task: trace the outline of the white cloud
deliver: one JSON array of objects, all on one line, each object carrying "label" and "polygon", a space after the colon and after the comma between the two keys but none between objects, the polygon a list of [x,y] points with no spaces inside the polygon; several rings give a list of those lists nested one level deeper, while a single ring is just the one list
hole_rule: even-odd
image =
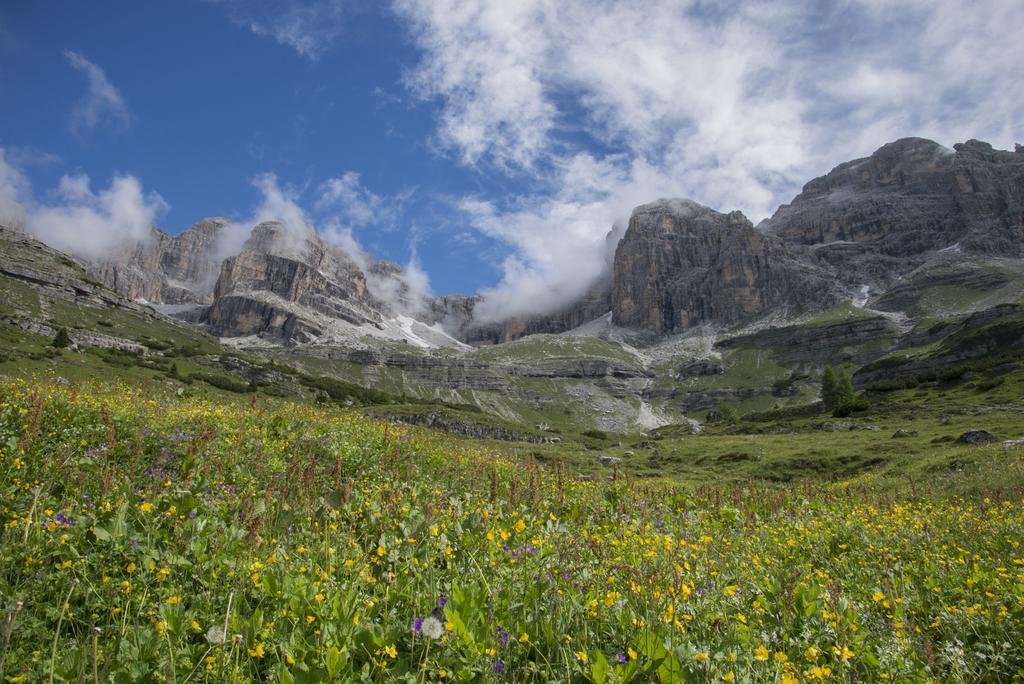
[{"label": "white cloud", "polygon": [[95,129],[105,119],[111,120],[114,124],[126,127],[130,125],[132,117],[122,96],[109,80],[103,69],[80,54],[71,50],[64,50],[64,57],[72,67],[82,73],[87,82],[87,92],[73,107],[70,117],[71,130],[77,134]]},{"label": "white cloud", "polygon": [[422,59],[406,80],[415,94],[441,103],[436,141],[467,166],[492,165],[516,178],[522,172],[541,177],[541,195],[489,202],[470,197],[460,204],[474,227],[511,247],[502,279],[480,311],[493,318],[551,307],[576,297],[600,267],[604,235],[614,220],[627,216],[635,205],[665,195],[685,196],[723,211],[742,209],[755,223],[798,192],[802,184],[840,162],[867,154],[891,139],[911,135],[929,136],[945,144],[975,136],[1005,147],[1024,134],[1024,43],[1012,28],[1024,24],[1024,5],[1017,0],[983,0],[971,3],[944,0],[849,0],[839,3],[809,3],[804,1],[707,3],[696,0],[519,0],[395,0],[394,6],[422,51]]},{"label": "white cloud", "polygon": [[322,211],[336,211],[349,226],[362,226],[375,222],[382,207],[382,200],[379,196],[363,187],[360,181],[360,174],[352,171],[348,171],[337,177],[330,179],[321,185],[320,196],[316,201],[316,207]]},{"label": "white cloud", "polygon": [[97,191],[92,190],[90,179],[86,175],[63,176],[57,189],[49,193],[49,201],[38,201],[26,177],[5,159],[4,151],[0,148],[0,222],[6,217],[18,216],[24,228],[55,248],[89,259],[102,258],[128,242],[146,240],[157,216],[169,207],[157,193],[144,191],[139,181],[131,176],[115,176],[107,188]]},{"label": "white cloud", "polygon": [[234,23],[250,30],[257,35],[270,38],[283,45],[292,49],[301,56],[314,61],[328,50],[332,42],[338,38],[344,29],[348,2],[344,0],[207,0],[212,4],[224,8]]}]

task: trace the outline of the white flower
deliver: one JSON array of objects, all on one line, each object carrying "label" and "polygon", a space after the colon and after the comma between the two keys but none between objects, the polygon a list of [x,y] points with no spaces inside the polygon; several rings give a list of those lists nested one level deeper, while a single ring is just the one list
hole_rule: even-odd
[{"label": "white flower", "polygon": [[422,628],[422,633],[427,637],[431,639],[440,639],[444,634],[444,628],[440,621],[433,617],[428,617],[423,621]]},{"label": "white flower", "polygon": [[226,641],[226,634],[223,627],[213,626],[207,630],[206,637],[208,642],[215,645],[222,644]]}]

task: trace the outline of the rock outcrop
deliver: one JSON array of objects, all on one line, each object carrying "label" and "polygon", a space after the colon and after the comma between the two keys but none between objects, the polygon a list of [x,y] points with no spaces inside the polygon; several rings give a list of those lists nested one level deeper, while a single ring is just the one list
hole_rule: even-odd
[{"label": "rock outcrop", "polygon": [[898,325],[882,315],[813,325],[797,325],[767,328],[750,334],[732,337],[717,343],[715,348],[724,350],[742,348],[770,350],[776,360],[787,365],[817,366],[845,363],[865,363],[877,356],[878,351],[894,344],[899,334]]},{"label": "rock outcrop", "polygon": [[132,299],[145,301],[154,304],[210,304],[221,260],[219,243],[222,229],[230,223],[224,218],[206,218],[176,236],[171,236],[157,228],[151,228],[149,238],[141,242],[125,245],[106,260],[84,264],[91,274],[106,285]]},{"label": "rock outcrop", "polygon": [[332,323],[339,321],[355,326],[380,324],[382,306],[369,292],[364,274],[350,257],[339,251],[333,250],[311,229],[293,229],[276,222],[266,222],[255,227],[239,254],[224,260],[214,291],[214,302],[200,319],[215,335],[229,337],[256,335],[282,342],[314,342],[329,334]]},{"label": "rock outcrop", "polygon": [[723,214],[688,200],[662,200],[636,208],[615,254],[611,299],[614,323],[666,335],[705,323],[732,325],[784,310],[790,313],[824,307],[837,300],[828,275],[819,268],[792,255],[780,240],[764,235],[740,212]]},{"label": "rock outcrop", "polygon": [[869,157],[843,163],[824,176],[811,180],[791,203],[782,206],[758,228],[809,251],[834,267],[839,277],[852,284],[869,284],[881,289],[924,262],[930,254],[946,249],[989,255],[1024,256],[1024,153],[994,150],[991,145],[974,140],[955,145],[953,151],[925,138],[905,138],[885,145]]}]

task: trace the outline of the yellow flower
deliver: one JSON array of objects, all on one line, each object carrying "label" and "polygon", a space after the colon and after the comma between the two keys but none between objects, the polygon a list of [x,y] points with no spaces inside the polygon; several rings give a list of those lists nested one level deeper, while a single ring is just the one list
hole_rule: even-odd
[{"label": "yellow flower", "polygon": [[799,680],[793,675],[789,673],[783,673],[782,684],[799,684]]},{"label": "yellow flower", "polygon": [[201,626],[198,622],[193,620],[190,626],[193,631],[201,631]]},{"label": "yellow flower", "polygon": [[630,660],[636,660],[638,656],[637,652],[635,650],[630,647],[631,648],[627,648],[627,654]]},{"label": "yellow flower", "polygon": [[286,654],[285,659],[287,664],[290,665],[294,665],[296,661],[295,660],[291,655]]},{"label": "yellow flower", "polygon": [[805,658],[809,661],[813,661],[817,659],[819,652],[817,648],[812,645],[805,650],[804,654]]},{"label": "yellow flower", "polygon": [[754,654],[755,660],[763,662],[769,660],[769,650],[764,646],[762,645],[755,649]]},{"label": "yellow flower", "polygon": [[872,600],[875,602],[880,602],[885,599],[885,595],[880,591],[876,591],[872,596]]},{"label": "yellow flower", "polygon": [[776,652],[774,656],[774,660],[782,665],[788,661],[788,657],[785,653],[781,652]]},{"label": "yellow flower", "polygon": [[167,599],[166,603],[171,606],[179,604],[181,601],[181,597],[177,595],[173,595]]},{"label": "yellow flower", "polygon": [[265,654],[264,647],[262,643],[258,643],[254,649],[249,649],[248,652],[251,657],[259,658],[263,658]]},{"label": "yellow flower", "polygon": [[325,598],[324,594],[319,593],[314,596],[315,601],[320,602],[322,602]]},{"label": "yellow flower", "polygon": [[838,647],[834,647],[833,652],[839,657],[845,660],[848,660],[856,654],[845,645],[842,648]]},{"label": "yellow flower", "polygon": [[698,662],[703,662],[709,660],[709,653],[705,652],[699,652],[694,654],[694,660]]},{"label": "yellow flower", "polygon": [[441,669],[438,673],[438,677],[441,679],[445,679],[447,675],[447,674],[446,670]]},{"label": "yellow flower", "polygon": [[528,643],[529,641],[529,635],[525,632],[519,637],[518,641],[521,643]]},{"label": "yellow flower", "polygon": [[397,658],[397,648],[396,644],[392,644],[392,645],[384,649],[384,653],[393,659]]},{"label": "yellow flower", "polygon": [[584,663],[588,662],[588,657],[585,651],[580,651],[575,653],[576,658]]},{"label": "yellow flower", "polygon": [[737,591],[737,587],[734,585],[730,585],[725,588],[726,594],[730,597],[734,597]]},{"label": "yellow flower", "polygon": [[526,526],[525,522],[521,518],[515,523],[514,528],[517,533],[521,533],[525,530]]},{"label": "yellow flower", "polygon": [[167,623],[164,621],[159,621],[155,626],[157,633],[162,635],[166,631],[167,627]]},{"label": "yellow flower", "polygon": [[151,512],[153,509],[153,505],[149,502],[143,502],[139,507],[142,512],[147,513]]},{"label": "yellow flower", "polygon": [[386,552],[385,548],[384,547],[379,545],[376,551],[378,556],[381,557],[385,556]]},{"label": "yellow flower", "polygon": [[733,682],[735,678],[734,673],[731,671],[721,676],[722,681],[727,682]]}]

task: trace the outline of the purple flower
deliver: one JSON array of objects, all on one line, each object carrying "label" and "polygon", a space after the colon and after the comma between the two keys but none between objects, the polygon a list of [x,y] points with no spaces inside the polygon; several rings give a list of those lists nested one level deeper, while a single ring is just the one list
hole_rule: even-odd
[{"label": "purple flower", "polygon": [[623,664],[627,662],[627,658],[626,654],[622,652],[618,652],[616,656],[616,660],[621,664]]},{"label": "purple flower", "polygon": [[498,626],[497,631],[498,631],[498,635],[503,645],[507,645],[509,640],[509,633],[500,626]]},{"label": "purple flower", "polygon": [[499,659],[495,663],[494,668],[496,674],[502,674],[504,671],[504,665],[503,661]]},{"label": "purple flower", "polygon": [[439,607],[443,607],[447,604],[448,600],[447,598],[442,596],[443,597],[439,597],[438,601],[438,605]]},{"label": "purple flower", "polygon": [[416,635],[420,634],[422,630],[423,618],[419,617],[415,617],[413,621],[413,630]]}]

